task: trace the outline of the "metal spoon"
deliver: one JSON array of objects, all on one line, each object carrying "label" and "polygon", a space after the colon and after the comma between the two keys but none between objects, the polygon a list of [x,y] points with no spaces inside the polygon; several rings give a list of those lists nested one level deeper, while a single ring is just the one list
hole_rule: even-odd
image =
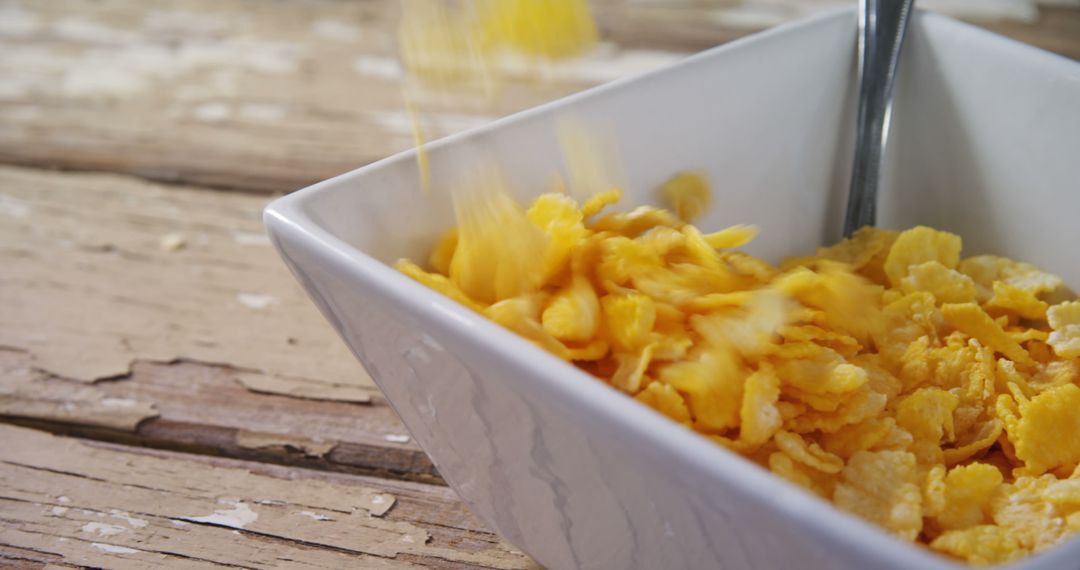
[{"label": "metal spoon", "polygon": [[855,154],[844,226],[844,236],[849,237],[860,227],[875,224],[877,199],[880,176],[889,129],[892,106],[892,96],[901,53],[912,11],[913,0],[860,0],[859,52],[859,97]]}]

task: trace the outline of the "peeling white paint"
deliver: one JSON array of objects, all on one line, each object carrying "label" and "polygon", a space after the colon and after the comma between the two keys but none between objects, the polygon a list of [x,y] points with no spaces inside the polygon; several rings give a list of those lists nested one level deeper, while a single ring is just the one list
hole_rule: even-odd
[{"label": "peeling white paint", "polygon": [[385,503],[387,499],[384,495],[374,495],[371,499],[371,504],[376,505],[380,505]]},{"label": "peeling white paint", "polygon": [[254,122],[269,123],[280,121],[285,118],[288,113],[288,107],[282,104],[262,103],[246,103],[241,106],[239,112],[241,118]]},{"label": "peeling white paint", "polygon": [[55,506],[51,508],[50,513],[55,516],[60,516],[65,514],[69,509],[66,507]]},{"label": "peeling white paint", "polygon": [[102,406],[110,408],[131,408],[136,406],[139,404],[136,400],[124,398],[103,398],[100,402]]},{"label": "peeling white paint", "polygon": [[388,434],[383,437],[387,442],[403,444],[408,443],[411,439],[409,435],[399,434]]},{"label": "peeling white paint", "polygon": [[185,527],[189,526],[190,523],[181,520],[171,519],[170,518],[170,522],[173,526],[180,527]]},{"label": "peeling white paint", "polygon": [[173,252],[184,248],[187,244],[187,239],[183,234],[177,233],[170,233],[161,237],[159,244],[160,249],[167,252]]},{"label": "peeling white paint", "polygon": [[234,528],[242,528],[258,519],[258,514],[251,510],[249,506],[245,503],[239,501],[234,508],[227,510],[217,510],[212,514],[199,517],[180,517],[184,520],[192,522],[196,522],[212,524]]},{"label": "peeling white paint", "polygon": [[0,7],[0,37],[23,37],[36,33],[41,27],[41,18],[36,14],[27,11],[17,4],[6,4]]},{"label": "peeling white paint", "polygon": [[334,519],[330,517],[316,513],[308,511],[301,511],[299,514],[307,517],[317,521],[333,521]]},{"label": "peeling white paint", "polygon": [[115,554],[134,554],[139,553],[142,551],[126,547],[100,543],[92,543],[91,546],[103,552]]},{"label": "peeling white paint", "polygon": [[390,80],[399,80],[403,75],[403,71],[399,62],[395,59],[390,57],[368,56],[362,56],[355,59],[353,63],[353,70],[362,75]]},{"label": "peeling white paint", "polygon": [[231,115],[231,110],[227,104],[219,102],[212,102],[199,105],[193,109],[192,113],[195,118],[200,121],[210,123],[219,123],[228,119]]},{"label": "peeling white paint", "polygon": [[243,305],[253,309],[260,310],[268,307],[278,301],[275,297],[271,295],[241,292],[236,295],[237,301]]},{"label": "peeling white paint", "polygon": [[241,245],[264,246],[270,246],[271,244],[269,238],[266,234],[262,233],[239,231],[234,231],[232,234],[233,239],[236,243]]},{"label": "peeling white paint", "polygon": [[402,536],[401,541],[405,543],[414,543],[415,541],[414,537],[411,535],[406,534]]},{"label": "peeling white paint", "polygon": [[155,10],[147,13],[143,21],[143,26],[147,31],[157,34],[173,33],[188,37],[200,35],[204,36],[227,32],[230,28],[234,29],[246,21],[234,16],[226,18],[224,12],[216,12],[212,14],[187,11],[165,11]]},{"label": "peeling white paint", "polygon": [[146,76],[134,69],[126,69],[121,67],[99,66],[85,63],[81,65],[73,65],[66,71],[61,84],[61,90],[64,95],[75,98],[90,97],[123,97],[135,94],[145,89],[148,85]]},{"label": "peeling white paint", "polygon": [[100,536],[111,536],[123,533],[127,531],[125,527],[105,523],[93,522],[88,522],[80,528],[81,532],[89,534],[96,534]]},{"label": "peeling white paint", "polygon": [[110,515],[113,517],[127,522],[129,526],[136,529],[148,526],[148,522],[145,520],[133,517],[127,512],[114,509],[110,511]]},{"label": "peeling white paint", "polygon": [[21,219],[28,217],[32,211],[31,207],[27,203],[22,200],[6,194],[0,194],[0,214],[14,218]]},{"label": "peeling white paint", "polygon": [[57,501],[61,503],[66,504],[71,502],[71,499],[66,496],[58,496]]},{"label": "peeling white paint", "polygon": [[362,37],[362,32],[359,27],[351,25],[336,20],[322,19],[312,23],[312,33],[321,38],[342,42],[354,42]]},{"label": "peeling white paint", "polygon": [[73,42],[112,45],[132,42],[137,36],[132,31],[109,27],[95,21],[79,17],[66,17],[52,23],[50,27],[51,32],[62,39]]}]

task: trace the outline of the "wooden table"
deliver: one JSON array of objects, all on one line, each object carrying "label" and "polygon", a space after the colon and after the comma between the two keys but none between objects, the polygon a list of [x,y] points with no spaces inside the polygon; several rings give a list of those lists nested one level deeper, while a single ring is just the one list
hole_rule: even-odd
[{"label": "wooden table", "polygon": [[[178,6],[165,0],[0,0],[0,482],[0,567],[351,567],[528,568],[536,565],[481,525],[447,487],[366,376],[288,275],[261,231],[260,210],[274,196],[410,146],[409,122],[402,108],[392,29],[398,3],[391,0],[193,0]],[[428,135],[441,136],[631,71],[648,68],[750,32],[725,16],[725,2],[594,2],[608,44],[601,54],[540,86],[512,82],[492,107],[426,103]],[[1080,59],[1080,9],[1045,8],[1039,22],[987,24],[994,29]]]}]

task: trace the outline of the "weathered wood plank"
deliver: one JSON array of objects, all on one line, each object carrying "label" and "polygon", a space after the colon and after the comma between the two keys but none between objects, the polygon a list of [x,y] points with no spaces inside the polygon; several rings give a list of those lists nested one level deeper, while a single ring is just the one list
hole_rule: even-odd
[{"label": "weathered wood plank", "polygon": [[[341,2],[336,0],[191,0],[180,8],[169,0],[0,0],[0,162],[70,169],[119,171],[156,179],[258,191],[285,192],[412,146],[411,128],[401,100],[401,71],[396,61],[394,32],[400,1]],[[480,104],[468,99],[424,101],[428,136],[438,137],[628,73],[653,68],[693,52],[817,10],[832,3],[793,1],[750,2],[683,0],[654,1],[594,0],[595,11],[607,45],[584,61],[566,65],[545,84],[510,79],[498,98]],[[1046,7],[1039,22],[990,24],[993,29],[1080,59],[1080,9]]]},{"label": "weathered wood plank", "polygon": [[0,426],[0,526],[1,557],[27,565],[62,564],[116,568],[212,568],[231,567],[254,568],[410,568],[420,566],[442,568],[532,568],[533,563],[478,525],[448,488],[343,475],[85,442],[9,426]]},{"label": "weathered wood plank", "polygon": [[368,404],[300,398],[252,392],[239,383],[230,367],[190,362],[169,363],[136,362],[129,377],[90,385],[34,370],[31,355],[22,351],[0,349],[0,421],[29,425],[54,432],[111,441],[319,469],[406,479],[442,484],[437,471],[381,397]]},{"label": "weathered wood plank", "polygon": [[[0,166],[0,340],[0,382],[0,415],[56,431],[204,453],[438,482],[438,475],[350,354],[300,290],[263,237],[259,215],[266,198],[155,185],[124,176],[53,173]],[[162,248],[163,236],[187,243],[179,249]]]},{"label": "weathered wood plank", "polygon": [[154,185],[123,176],[62,174],[0,166],[0,284],[0,345],[30,351],[36,368],[67,378],[89,381],[126,375],[135,360],[168,362],[180,359],[231,365],[239,371],[262,372],[299,385],[320,383],[352,390],[350,400],[365,400],[375,393],[374,385],[320,316],[276,256],[262,230],[261,214],[266,198]]}]

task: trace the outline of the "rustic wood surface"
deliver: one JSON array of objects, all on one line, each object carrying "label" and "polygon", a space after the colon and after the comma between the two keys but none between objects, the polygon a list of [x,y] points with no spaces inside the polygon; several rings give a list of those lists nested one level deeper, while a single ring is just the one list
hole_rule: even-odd
[{"label": "rustic wood surface", "polygon": [[[465,509],[277,259],[262,232],[259,212],[271,197],[409,147],[411,138],[393,40],[399,1],[285,0],[0,0],[0,442],[0,567],[156,567],[357,567],[528,568],[533,563],[485,529]],[[421,99],[426,130],[432,139],[618,76],[652,68],[809,11],[808,4],[765,1],[768,11],[747,12],[739,1],[593,1],[606,43],[586,60],[549,70],[549,82],[526,82],[511,68],[498,98],[484,106],[463,100]],[[1080,8],[1043,6],[1038,20],[978,22],[994,30],[1080,60]]]}]

